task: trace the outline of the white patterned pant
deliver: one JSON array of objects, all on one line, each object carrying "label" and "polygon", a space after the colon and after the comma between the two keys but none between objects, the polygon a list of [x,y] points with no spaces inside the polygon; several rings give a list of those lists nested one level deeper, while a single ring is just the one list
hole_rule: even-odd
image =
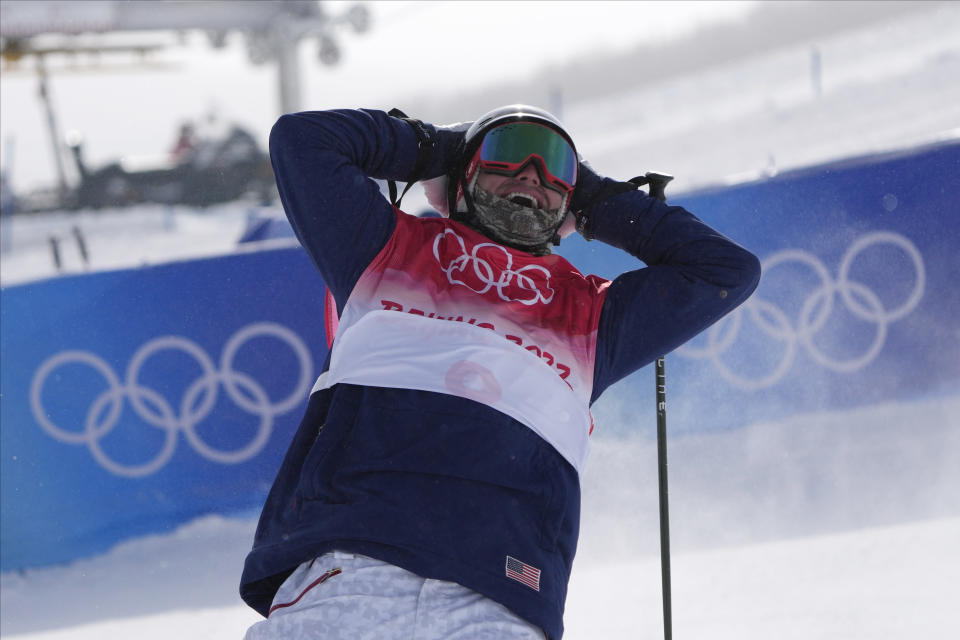
[{"label": "white patterned pant", "polygon": [[248,628],[245,640],[543,640],[545,634],[538,628],[518,617],[505,607],[456,583],[423,578],[403,569],[365,556],[334,551],[298,567],[281,586],[274,599],[269,617]]}]

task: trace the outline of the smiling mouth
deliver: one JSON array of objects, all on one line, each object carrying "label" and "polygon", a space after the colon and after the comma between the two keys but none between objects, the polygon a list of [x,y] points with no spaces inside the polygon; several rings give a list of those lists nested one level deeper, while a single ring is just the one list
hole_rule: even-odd
[{"label": "smiling mouth", "polygon": [[504,199],[524,207],[533,208],[540,208],[540,203],[535,197],[529,194],[513,192],[506,195]]}]

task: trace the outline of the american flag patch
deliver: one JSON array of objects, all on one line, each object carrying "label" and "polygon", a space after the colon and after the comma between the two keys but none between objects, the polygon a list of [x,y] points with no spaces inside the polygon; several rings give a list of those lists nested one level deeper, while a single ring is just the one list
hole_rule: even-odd
[{"label": "american flag patch", "polygon": [[516,559],[510,556],[506,556],[506,575],[507,577],[521,582],[539,592],[540,590],[540,570]]}]

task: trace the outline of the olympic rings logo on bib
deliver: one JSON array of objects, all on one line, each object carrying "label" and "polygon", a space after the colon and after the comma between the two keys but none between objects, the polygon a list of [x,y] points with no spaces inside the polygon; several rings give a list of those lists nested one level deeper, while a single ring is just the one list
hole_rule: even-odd
[{"label": "olympic rings logo on bib", "polygon": [[[453,230],[447,229],[436,236],[433,245],[433,253],[450,284],[463,286],[481,295],[493,289],[501,300],[509,302],[519,302],[528,306],[540,303],[548,304],[552,301],[555,292],[550,286],[550,271],[539,265],[529,265],[513,270],[513,256],[500,245],[492,243],[475,244],[468,253],[465,241]],[[497,267],[498,261],[506,264],[502,270]]]},{"label": "olympic rings logo on bib", "polygon": [[[274,417],[294,409],[306,396],[313,381],[313,362],[308,348],[296,333],[278,323],[262,322],[249,325],[232,334],[223,350],[218,368],[201,346],[188,339],[178,336],[163,336],[152,339],[140,347],[132,357],[122,382],[107,362],[91,352],[76,350],[63,351],[45,360],[33,375],[30,391],[31,410],[40,427],[53,438],[68,444],[85,444],[96,461],[106,470],[116,475],[128,477],[142,477],[157,472],[172,458],[181,432],[197,453],[208,460],[224,464],[236,464],[252,458],[263,449],[272,432]],[[71,364],[88,365],[107,382],[107,390],[91,400],[83,420],[83,430],[66,429],[51,420],[43,403],[43,390],[48,379],[58,368]],[[294,389],[280,401],[272,403],[263,386],[250,376],[232,368],[238,349],[257,336],[271,336],[285,342],[299,361],[299,375]],[[147,462],[137,465],[118,463],[104,451],[100,441],[119,425],[125,399],[141,420],[165,433],[160,452]],[[221,385],[229,398],[240,409],[259,418],[255,436],[240,449],[226,451],[211,446],[198,435],[196,427],[212,413]],[[190,383],[179,402],[171,402],[156,390],[141,384],[139,375],[153,354],[169,350],[183,352],[200,366],[201,375]]]},{"label": "olympic rings logo on bib", "polygon": [[[776,252],[761,263],[764,276],[777,266],[793,263],[810,268],[820,285],[803,299],[798,319],[794,324],[780,306],[755,294],[726,318],[706,332],[707,346],[702,348],[688,344],[677,350],[679,354],[693,358],[709,358],[723,378],[738,388],[749,390],[768,388],[778,383],[789,372],[800,346],[818,364],[832,371],[850,373],[861,369],[877,357],[885,344],[888,325],[906,316],[917,307],[925,289],[925,269],[921,253],[909,239],[895,232],[877,231],[862,235],[853,242],[843,255],[835,280],[822,261],[812,254],[796,248]],[[871,288],[850,278],[851,268],[857,257],[867,248],[882,244],[892,245],[905,253],[912,266],[914,277],[913,287],[903,302],[891,309],[885,308],[880,296]],[[764,375],[748,377],[728,366],[723,359],[740,333],[745,313],[760,330],[754,335],[764,336],[784,344],[782,355],[772,371]],[[873,335],[863,354],[845,358],[833,356],[817,345],[814,338],[828,324],[838,299],[853,317],[874,325]]]}]

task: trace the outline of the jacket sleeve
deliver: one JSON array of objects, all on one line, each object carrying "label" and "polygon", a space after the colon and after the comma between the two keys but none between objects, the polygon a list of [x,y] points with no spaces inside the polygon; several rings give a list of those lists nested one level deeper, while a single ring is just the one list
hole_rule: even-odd
[{"label": "jacket sleeve", "polygon": [[685,209],[668,205],[637,189],[613,196],[596,204],[591,210],[591,233],[593,238],[624,250],[644,262],[646,267],[624,273],[611,282],[602,309],[598,333],[593,402],[610,385],[688,341],[746,300],[756,288],[760,277],[760,265],[756,256],[711,228]]},{"label": "jacket sleeve", "polygon": [[[409,123],[375,110],[333,110],[295,113],[282,116],[273,127],[270,137],[270,155],[282,204],[297,237],[317,267],[341,309],[360,275],[387,242],[395,226],[395,211],[373,179],[406,181],[412,173],[418,157],[419,141],[414,129]],[[453,151],[454,137],[425,124],[437,137],[437,146],[421,177],[432,178],[442,174]]]}]

